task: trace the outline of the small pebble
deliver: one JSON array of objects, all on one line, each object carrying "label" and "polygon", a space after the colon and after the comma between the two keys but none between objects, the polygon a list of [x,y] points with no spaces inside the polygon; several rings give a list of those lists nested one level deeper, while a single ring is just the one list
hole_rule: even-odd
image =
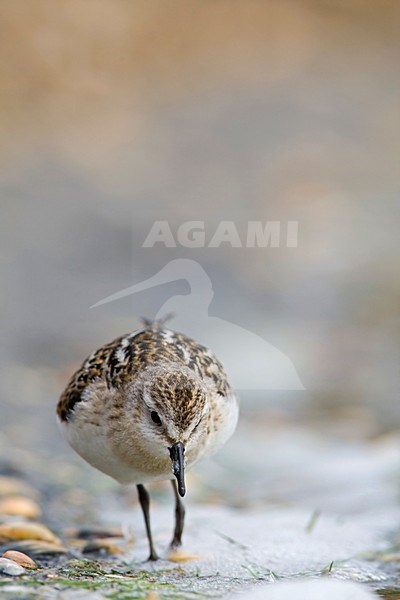
[{"label": "small pebble", "polygon": [[86,540],[94,539],[115,538],[123,538],[123,531],[119,528],[92,528],[90,529],[74,529],[66,530],[65,534],[79,539]]},{"label": "small pebble", "polygon": [[68,552],[66,548],[60,544],[55,544],[39,540],[35,540],[23,540],[13,541],[3,546],[3,551],[13,550],[24,553],[27,553],[35,558],[51,556],[61,554],[65,554]]},{"label": "small pebble", "polygon": [[83,554],[94,553],[103,551],[108,554],[120,554],[124,551],[119,542],[121,541],[120,538],[115,539],[111,538],[101,539],[94,539],[90,540],[83,546],[81,550]]},{"label": "small pebble", "polygon": [[22,575],[25,571],[25,569],[20,565],[12,560],[3,557],[1,558],[0,559],[0,573],[3,573],[8,575],[15,576]]},{"label": "small pebble", "polygon": [[47,527],[40,523],[15,522],[13,523],[7,523],[0,525],[0,543],[4,543],[15,540],[39,540],[56,544],[61,544],[60,539],[51,532]]},{"label": "small pebble", "polygon": [[159,600],[160,597],[157,591],[151,590],[151,592],[150,590],[146,596],[145,595],[145,600]]},{"label": "small pebble", "polygon": [[11,516],[22,516],[28,518],[38,518],[41,514],[41,510],[37,503],[30,499],[20,496],[10,496],[0,499],[0,514]]},{"label": "small pebble", "polygon": [[20,479],[16,477],[6,476],[0,476],[0,497],[11,496],[25,496],[35,498],[38,496],[38,492],[32,487],[27,483]]},{"label": "small pebble", "polygon": [[168,555],[168,560],[176,563],[187,562],[200,559],[202,556],[198,554],[194,554],[184,553],[178,550],[171,550]]},{"label": "small pebble", "polygon": [[384,554],[379,557],[383,562],[400,562],[400,554],[399,552],[396,552],[392,553],[388,553]]},{"label": "small pebble", "polygon": [[4,553],[3,557],[13,561],[17,563],[23,567],[30,569],[35,569],[39,566],[27,555],[21,552],[14,550],[9,550]]}]

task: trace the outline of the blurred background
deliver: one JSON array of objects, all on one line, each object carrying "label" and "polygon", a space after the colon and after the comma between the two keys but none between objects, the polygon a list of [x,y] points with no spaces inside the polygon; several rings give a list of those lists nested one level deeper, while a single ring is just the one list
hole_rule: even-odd
[{"label": "blurred background", "polygon": [[[27,465],[36,456],[66,463],[58,475],[60,482],[78,474],[68,470],[74,459],[57,432],[54,414],[56,402],[71,373],[94,348],[139,325],[141,316],[154,317],[171,296],[188,294],[188,284],[182,279],[91,309],[102,298],[155,275],[172,259],[196,260],[211,280],[214,294],[208,313],[263,337],[291,361],[305,390],[241,391],[243,427],[259,427],[264,438],[295,424],[306,437],[286,436],[288,444],[294,441],[292,461],[307,436],[330,434],[337,440],[373,440],[399,427],[399,210],[399,94],[400,6],[396,0],[236,0],[177,1],[73,0],[17,2],[2,0],[0,7],[1,83],[0,115],[1,149],[1,307],[2,319],[0,377],[1,442],[10,462]],[[207,247],[220,221],[233,221],[244,242],[249,221],[279,221],[284,232],[288,221],[298,221],[298,246],[290,249],[282,240],[278,248]],[[174,235],[182,222],[205,221],[206,247],[142,247],[154,221],[167,221]],[[309,446],[304,462],[319,450]],[[264,469],[269,477],[275,465],[267,463]]]}]

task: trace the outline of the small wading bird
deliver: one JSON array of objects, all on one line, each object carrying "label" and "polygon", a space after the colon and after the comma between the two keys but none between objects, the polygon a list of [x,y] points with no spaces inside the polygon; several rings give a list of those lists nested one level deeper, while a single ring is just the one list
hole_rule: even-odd
[{"label": "small wading bird", "polygon": [[157,559],[150,526],[149,495],[143,483],[171,479],[175,496],[175,526],[171,548],[180,547],[184,523],[184,508],[180,498],[186,494],[184,471],[200,459],[211,455],[226,442],[235,430],[238,417],[238,401],[228,382],[222,365],[210,350],[182,334],[163,328],[163,321],[153,322],[145,321],[144,328],[118,338],[102,347],[87,358],[69,382],[58,403],[57,412],[62,431],[72,448],[91,465],[123,484],[136,483],[150,547],[149,561]]}]

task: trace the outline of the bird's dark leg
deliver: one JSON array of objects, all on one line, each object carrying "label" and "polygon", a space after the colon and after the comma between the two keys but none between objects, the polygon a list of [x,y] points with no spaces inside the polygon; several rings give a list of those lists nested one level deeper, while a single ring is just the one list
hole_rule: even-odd
[{"label": "bird's dark leg", "polygon": [[171,481],[173,487],[175,498],[175,526],[174,535],[171,544],[171,548],[175,549],[181,546],[182,542],[181,540],[184,526],[185,509],[183,504],[178,493],[177,485],[175,480]]},{"label": "bird's dark leg", "polygon": [[150,553],[149,560],[155,561],[159,558],[155,550],[152,537],[150,523],[150,513],[149,509],[150,505],[150,497],[146,489],[142,484],[138,484],[137,487],[140,504],[143,512],[145,523],[148,540],[149,541]]}]

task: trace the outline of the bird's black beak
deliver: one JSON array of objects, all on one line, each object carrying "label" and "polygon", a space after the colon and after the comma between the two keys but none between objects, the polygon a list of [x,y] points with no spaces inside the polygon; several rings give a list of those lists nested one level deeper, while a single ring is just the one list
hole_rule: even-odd
[{"label": "bird's black beak", "polygon": [[184,476],[184,456],[185,448],[182,442],[176,442],[169,450],[172,463],[172,467],[173,473],[177,480],[178,486],[178,491],[180,496],[183,497],[186,492]]}]

